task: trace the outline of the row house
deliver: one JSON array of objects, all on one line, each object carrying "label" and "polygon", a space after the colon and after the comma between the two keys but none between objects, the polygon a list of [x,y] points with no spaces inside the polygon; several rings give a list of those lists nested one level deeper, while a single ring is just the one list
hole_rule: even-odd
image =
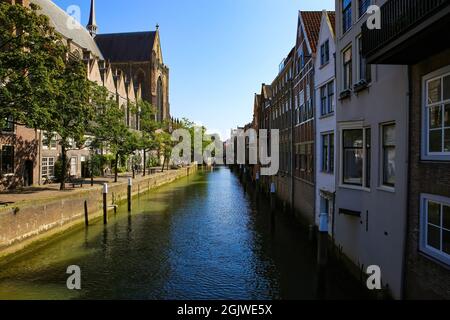
[{"label": "row house", "polygon": [[315,123],[316,115],[314,106],[316,102],[314,98],[315,93],[314,76],[317,45],[322,17],[322,11],[299,11],[296,42],[294,54],[295,66],[293,81],[294,106],[293,133],[293,157],[292,206],[300,215],[300,219],[310,226],[314,226],[315,216],[315,176],[316,168],[315,164],[316,154],[315,155],[316,145],[315,136],[316,132]]},{"label": "row house", "polygon": [[[402,192],[402,197],[389,202],[390,209],[398,202],[407,206],[389,211],[391,223],[395,216],[403,222],[407,219],[407,224],[400,226],[406,243],[400,240],[392,246],[404,260],[403,297],[411,299],[450,298],[450,33],[450,2],[445,0],[389,0],[375,2],[380,8],[380,30],[363,28],[362,39],[362,50],[366,61],[384,70],[402,72],[402,83],[392,83],[392,89],[384,91],[391,102],[401,98],[402,104],[391,105],[393,109],[402,109],[402,114],[396,122],[396,134],[402,136],[395,139],[398,166],[395,192]],[[402,177],[406,168],[409,163],[408,187]],[[385,102],[381,94],[375,98],[381,100],[379,106]],[[383,244],[378,244],[378,250],[385,252]],[[385,211],[379,210],[377,215],[384,215]],[[409,127],[409,136],[403,131]],[[391,144],[382,144],[384,148]]]},{"label": "row house", "polygon": [[336,108],[335,51],[335,12],[322,11],[321,25],[318,40],[318,55],[315,61],[315,72],[314,76],[315,96],[316,132],[315,136],[316,146],[316,165],[315,212],[315,223],[319,226],[321,214],[327,214],[328,218],[328,227],[329,235],[333,237],[335,192],[336,125],[336,119],[335,114]]},{"label": "row house", "polygon": [[[296,46],[281,66],[280,73],[270,87],[263,84],[261,94],[256,96],[254,109],[258,109],[253,125],[256,129],[280,129],[280,172],[276,177],[263,177],[266,187],[275,181],[279,198],[291,205],[303,221],[312,226],[319,224],[319,217],[328,215],[328,230],[333,244],[348,267],[358,278],[371,266],[380,266],[383,292],[394,298],[450,298],[450,54],[450,25],[450,3],[444,0],[336,0],[336,12],[299,12]],[[289,73],[288,63],[293,69],[293,75]]]},{"label": "row house", "polygon": [[287,56],[279,65],[279,73],[272,83],[271,109],[269,129],[279,129],[279,173],[272,182],[275,182],[278,197],[285,205],[292,202],[291,184],[292,182],[292,169],[291,165],[292,161],[292,121],[293,117],[292,112],[293,82],[292,82],[294,71],[294,49],[292,49]]},{"label": "row house", "polygon": [[316,152],[315,133],[315,97],[314,74],[317,43],[320,31],[322,16],[322,11],[299,11],[296,44],[279,66],[279,72],[270,86],[263,83],[257,102],[259,108],[256,128],[269,130],[269,147],[271,137],[270,132],[273,128],[279,130],[280,136],[279,157],[280,169],[277,175],[273,177],[261,177],[263,187],[266,191],[273,183],[279,199],[286,207],[290,207],[300,220],[313,227],[315,223],[315,166]]},{"label": "row house", "polygon": [[358,274],[373,265],[379,266],[382,272],[382,284],[385,291],[395,298],[402,298],[406,217],[407,208],[408,120],[408,72],[405,66],[394,65],[390,66],[369,64],[362,53],[362,28],[367,25],[367,9],[371,3],[381,5],[381,1],[349,0],[336,0],[336,87],[338,95],[336,118],[337,124],[336,193],[334,225],[335,231],[334,240],[339,249],[350,261]]},{"label": "row house", "polygon": [[[261,87],[261,92],[259,95],[258,103],[259,109],[257,113],[258,116],[254,118],[257,122],[258,134],[260,130],[268,130],[268,150],[270,154],[271,139],[270,141],[270,131],[272,123],[272,86],[263,83]],[[261,176],[260,179],[261,186],[263,190],[268,191],[272,182],[272,177],[265,176]]]}]

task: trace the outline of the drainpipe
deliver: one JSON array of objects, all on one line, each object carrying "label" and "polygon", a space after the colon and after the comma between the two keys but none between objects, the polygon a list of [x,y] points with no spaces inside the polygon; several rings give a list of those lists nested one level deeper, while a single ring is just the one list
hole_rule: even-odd
[{"label": "drainpipe", "polygon": [[412,67],[408,65],[407,75],[408,83],[407,104],[405,115],[405,121],[407,136],[406,134],[405,152],[407,153],[406,174],[406,205],[404,213],[405,217],[405,223],[402,229],[404,233],[404,238],[402,263],[401,298],[402,300],[406,295],[406,275],[407,269],[406,265],[407,257],[407,252],[408,244],[407,246],[409,228],[408,223],[409,220],[408,217],[410,198],[410,194],[409,192],[411,188],[410,184],[411,182],[411,162],[410,145],[411,141],[410,132],[410,119],[409,115],[412,110],[413,106],[412,99],[412,86],[411,71]]},{"label": "drainpipe", "polygon": [[291,115],[291,124],[290,149],[291,159],[290,163],[291,181],[291,210],[294,215],[295,212],[295,195],[294,168],[295,157],[294,150],[294,106],[295,108],[294,100],[293,81],[294,80],[290,79],[290,93]]}]

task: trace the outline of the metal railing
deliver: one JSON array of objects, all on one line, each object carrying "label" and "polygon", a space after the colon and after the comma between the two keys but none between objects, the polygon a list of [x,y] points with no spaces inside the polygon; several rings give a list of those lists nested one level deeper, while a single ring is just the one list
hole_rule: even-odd
[{"label": "metal railing", "polygon": [[363,23],[362,32],[362,54],[365,56],[371,55],[394,39],[402,35],[423,21],[437,12],[442,8],[450,4],[449,0],[390,0],[381,7],[381,29],[368,29],[367,25]]}]

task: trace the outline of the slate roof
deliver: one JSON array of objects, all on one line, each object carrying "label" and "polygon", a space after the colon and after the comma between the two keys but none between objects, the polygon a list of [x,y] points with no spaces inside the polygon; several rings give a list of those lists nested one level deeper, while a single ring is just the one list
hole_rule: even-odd
[{"label": "slate roof", "polygon": [[317,44],[319,37],[321,22],[322,15],[322,11],[299,11],[303,22],[306,35],[309,41],[310,46],[312,51],[316,53]]},{"label": "slate roof", "polygon": [[113,62],[124,62],[133,61],[137,62],[142,61],[150,61],[152,56],[152,51],[156,35],[156,31],[149,32],[120,33],[108,34],[100,34],[95,37],[95,41],[102,52],[106,60]]},{"label": "slate roof", "polygon": [[[39,6],[41,13],[49,17],[50,23],[55,29],[56,31],[64,37],[71,40],[78,45],[85,49],[90,51],[96,56],[103,60],[103,56],[102,53],[96,44],[94,40],[84,26],[75,21],[68,23],[68,19],[71,17],[67,13],[55,4],[50,0],[31,0],[31,2]],[[70,28],[71,23],[75,23],[76,28]]]}]

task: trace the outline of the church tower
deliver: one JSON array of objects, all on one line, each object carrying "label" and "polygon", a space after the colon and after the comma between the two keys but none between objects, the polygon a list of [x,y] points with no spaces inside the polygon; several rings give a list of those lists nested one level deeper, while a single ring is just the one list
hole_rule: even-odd
[{"label": "church tower", "polygon": [[95,5],[95,0],[91,0],[91,4],[89,21],[87,27],[87,29],[90,33],[92,37],[95,37],[97,33],[97,29],[98,29],[96,22]]}]

